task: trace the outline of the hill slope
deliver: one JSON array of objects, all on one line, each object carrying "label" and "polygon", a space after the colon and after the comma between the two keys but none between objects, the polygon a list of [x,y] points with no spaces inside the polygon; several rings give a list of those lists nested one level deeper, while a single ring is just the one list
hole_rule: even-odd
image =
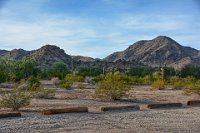
[{"label": "hill slope", "polygon": [[150,66],[157,67],[166,65],[167,66],[171,66],[177,68],[191,63],[194,64],[200,64],[197,62],[199,58],[199,51],[195,49],[188,47],[184,47],[172,39],[168,37],[164,36],[159,36],[151,40],[145,40],[139,41],[130,46],[125,50],[120,52],[116,52],[110,55],[103,60],[108,61],[114,62],[121,59],[124,60],[132,62],[133,61],[139,62]]}]

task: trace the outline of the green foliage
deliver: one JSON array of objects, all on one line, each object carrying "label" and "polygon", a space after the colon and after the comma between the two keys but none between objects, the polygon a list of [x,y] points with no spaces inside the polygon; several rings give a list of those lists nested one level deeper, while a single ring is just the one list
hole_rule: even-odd
[{"label": "green foliage", "polygon": [[15,70],[15,74],[13,78],[16,81],[20,81],[22,79],[26,79],[31,76],[35,76],[36,77],[40,72],[40,70],[37,63],[33,60],[28,58],[23,58],[23,59],[15,63],[15,67],[14,65]]},{"label": "green foliage", "polygon": [[172,78],[168,79],[166,83],[169,85],[173,86],[175,90],[176,89],[184,89],[188,86],[193,85],[191,84],[195,84],[199,81],[193,77],[189,77],[183,78],[177,76],[173,76],[175,77],[170,77]]},{"label": "green foliage", "polygon": [[66,81],[64,80],[60,82],[60,87],[63,88],[68,89],[72,86],[72,82]]},{"label": "green foliage", "polygon": [[42,84],[40,83],[38,78],[33,76],[30,76],[27,81],[28,81],[29,87],[28,85],[28,90],[31,91],[39,91],[43,89],[44,88],[40,85]]},{"label": "green foliage", "polygon": [[180,76],[182,77],[185,77],[192,76],[198,79],[200,79],[200,67],[198,66],[189,65],[185,66],[180,72]]},{"label": "green foliage", "polygon": [[67,74],[64,79],[62,82],[61,80],[60,87],[64,88],[69,89],[73,83],[74,82],[80,82],[84,80],[84,77],[79,75],[69,74]]},{"label": "green foliage", "polygon": [[31,97],[30,94],[26,93],[28,92],[23,92],[16,89],[14,89],[11,93],[7,93],[1,96],[0,102],[0,106],[3,107],[12,108],[13,112],[14,111],[20,110],[18,109],[26,106],[30,104]]},{"label": "green foliage", "polygon": [[5,82],[7,82],[11,81],[14,76],[14,64],[15,62],[10,60],[2,59],[0,57],[0,83]]},{"label": "green foliage", "polygon": [[97,97],[103,100],[117,100],[121,98],[123,96],[125,96],[128,91],[129,91],[130,87],[127,83],[127,81],[122,75],[118,74],[115,75],[111,74],[107,74],[104,79],[100,81],[97,85],[97,88],[95,89],[95,93]]},{"label": "green foliage", "polygon": [[59,79],[64,79],[65,75],[69,73],[70,72],[67,67],[66,64],[65,64],[62,62],[58,62],[54,63],[48,70],[47,73],[48,77],[51,77],[49,78],[54,77],[59,77]]},{"label": "green foliage", "polygon": [[81,67],[77,68],[76,72],[77,70],[77,75],[84,76],[84,77],[87,76],[97,76],[101,74],[103,74],[103,68],[99,67]]},{"label": "green foliage", "polygon": [[163,78],[166,79],[170,78],[171,77],[176,75],[176,72],[174,68],[170,67],[164,67],[163,70]]},{"label": "green foliage", "polygon": [[132,67],[128,70],[127,74],[131,76],[136,76],[143,77],[147,75],[151,75],[153,72],[152,68],[151,68],[147,66],[134,66],[136,67]]},{"label": "green foliage", "polygon": [[84,80],[84,77],[79,75],[69,74],[66,75],[64,80],[66,81],[73,82],[80,82]]}]

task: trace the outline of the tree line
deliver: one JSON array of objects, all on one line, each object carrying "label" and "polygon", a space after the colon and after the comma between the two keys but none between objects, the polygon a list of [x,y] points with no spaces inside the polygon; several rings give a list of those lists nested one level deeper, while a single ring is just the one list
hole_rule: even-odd
[{"label": "tree line", "polygon": [[[89,76],[95,77],[104,74],[104,68],[100,67],[77,67],[73,72],[69,69],[67,67],[63,62],[57,62],[55,63],[51,66],[47,68],[41,68],[37,62],[29,58],[24,58],[21,60],[17,61],[5,59],[0,59],[0,83],[3,82],[16,82],[21,80],[22,79],[26,79],[31,76],[37,77],[43,79],[49,79],[53,77],[57,77],[62,80],[63,79],[64,79],[67,74],[74,73],[75,75],[79,75],[84,77]],[[200,66],[188,65],[186,66],[180,70],[175,70],[174,68],[170,67],[164,67],[157,70],[148,66],[134,66],[129,68],[125,73],[130,76],[142,77],[149,76],[156,74],[161,76],[164,80],[165,79],[175,76],[182,77],[182,78],[186,77],[191,76],[197,79],[200,79]]]}]

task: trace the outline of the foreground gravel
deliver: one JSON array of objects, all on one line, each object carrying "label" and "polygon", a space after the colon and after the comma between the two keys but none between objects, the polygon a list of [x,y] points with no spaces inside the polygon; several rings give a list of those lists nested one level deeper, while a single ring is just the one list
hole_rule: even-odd
[{"label": "foreground gravel", "polygon": [[108,132],[114,133],[119,132],[125,132],[129,133],[136,132],[148,132],[152,133],[159,132],[173,132],[178,133],[176,132],[184,133],[182,132],[189,133],[199,133],[200,129],[200,107],[194,108],[173,109],[169,110],[157,110],[137,111],[133,111],[125,112],[127,111],[116,112],[94,113],[71,113],[61,114],[46,116],[36,113],[23,113],[21,118],[0,119],[0,133],[48,133],[48,132],[52,133],[63,132],[61,133],[70,132],[80,133],[85,132],[90,133],[97,132],[101,133]]}]

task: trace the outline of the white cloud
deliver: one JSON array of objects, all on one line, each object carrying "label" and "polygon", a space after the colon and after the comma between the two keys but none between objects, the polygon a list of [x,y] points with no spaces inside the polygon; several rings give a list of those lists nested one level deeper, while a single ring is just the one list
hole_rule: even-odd
[{"label": "white cloud", "polygon": [[137,15],[133,15],[129,16],[126,16],[122,17],[120,21],[115,25],[120,26],[122,27],[129,30],[153,30],[154,32],[157,31],[173,31],[178,30],[184,27],[184,23],[177,15],[176,17],[172,16],[163,16],[157,15],[159,16],[154,15],[156,16]]},{"label": "white cloud", "polygon": [[[197,20],[196,23],[192,17],[181,15],[167,15],[169,16],[156,15],[148,16],[144,14],[127,14],[129,15],[120,14],[116,17],[110,18],[100,18],[96,19],[84,18],[80,16],[73,16],[66,14],[55,14],[44,12],[41,8],[48,0],[30,0],[26,3],[19,1],[14,1],[14,3],[10,4],[0,12],[0,49],[24,48],[29,50],[38,48],[46,44],[57,45],[66,51],[67,54],[76,55],[82,55],[102,58],[113,52],[123,50],[136,41],[151,39],[159,35],[168,35],[182,44],[190,45],[196,47],[200,39],[198,36],[200,25]],[[106,0],[108,4],[114,2],[113,0]],[[16,2],[19,2],[20,6],[16,6]]]}]

